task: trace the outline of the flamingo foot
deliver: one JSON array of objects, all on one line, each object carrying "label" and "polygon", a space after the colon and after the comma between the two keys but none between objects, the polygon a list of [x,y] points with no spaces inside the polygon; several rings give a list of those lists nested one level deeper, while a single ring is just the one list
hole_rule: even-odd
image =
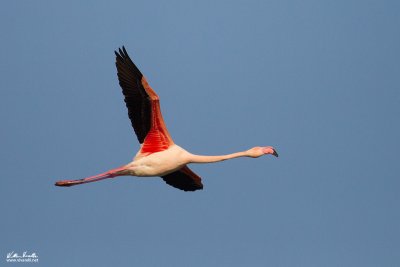
[{"label": "flamingo foot", "polygon": [[80,180],[67,180],[57,181],[55,184],[55,186],[60,186],[67,187],[80,184],[84,183],[83,179],[78,179]]}]

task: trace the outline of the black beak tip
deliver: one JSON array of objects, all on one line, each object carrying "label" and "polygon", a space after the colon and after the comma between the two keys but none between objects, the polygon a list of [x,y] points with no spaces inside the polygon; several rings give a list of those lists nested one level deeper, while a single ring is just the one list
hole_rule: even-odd
[{"label": "black beak tip", "polygon": [[274,157],[279,157],[279,156],[276,150],[274,148],[274,151],[272,155],[276,156]]}]

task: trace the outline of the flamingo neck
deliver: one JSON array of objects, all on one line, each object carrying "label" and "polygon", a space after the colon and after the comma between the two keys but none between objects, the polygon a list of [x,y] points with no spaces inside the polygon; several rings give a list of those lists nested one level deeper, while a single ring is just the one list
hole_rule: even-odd
[{"label": "flamingo neck", "polygon": [[225,155],[209,156],[199,155],[191,155],[191,158],[190,163],[213,163],[227,160],[240,157],[244,157],[248,156],[246,152],[238,152],[234,153]]}]

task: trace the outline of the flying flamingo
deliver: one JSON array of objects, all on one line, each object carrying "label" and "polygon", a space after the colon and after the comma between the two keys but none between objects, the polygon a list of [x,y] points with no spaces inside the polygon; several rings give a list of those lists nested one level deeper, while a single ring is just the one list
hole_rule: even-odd
[{"label": "flying flamingo", "polygon": [[279,157],[276,151],[272,146],[262,147],[255,147],[245,151],[226,155],[212,156],[194,155],[185,150],[174,143],[166,127],[161,113],[159,100],[158,96],[149,85],[146,79],[132,61],[124,47],[119,52],[115,51],[118,76],[120,86],[121,86],[130,119],[134,130],[141,146],[133,161],[125,165],[94,176],[76,180],[65,180],[56,182],[55,186],[70,186],[98,181],[109,178],[128,175],[141,177],[160,176],[168,184],[179,189],[186,191],[192,191],[203,189],[203,185],[199,176],[189,169],[187,164],[192,163],[212,163],[240,157],[249,157],[256,158],[266,154],[270,154]]}]

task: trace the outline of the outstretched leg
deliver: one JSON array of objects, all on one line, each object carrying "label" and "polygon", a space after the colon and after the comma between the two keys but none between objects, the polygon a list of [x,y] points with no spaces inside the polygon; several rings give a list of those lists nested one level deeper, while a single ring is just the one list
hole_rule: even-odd
[{"label": "outstretched leg", "polygon": [[110,170],[104,173],[99,174],[97,175],[84,178],[75,180],[66,180],[58,181],[54,184],[57,186],[62,186],[66,187],[87,183],[99,181],[104,179],[113,178],[117,176],[127,175],[125,166],[114,169]]}]

